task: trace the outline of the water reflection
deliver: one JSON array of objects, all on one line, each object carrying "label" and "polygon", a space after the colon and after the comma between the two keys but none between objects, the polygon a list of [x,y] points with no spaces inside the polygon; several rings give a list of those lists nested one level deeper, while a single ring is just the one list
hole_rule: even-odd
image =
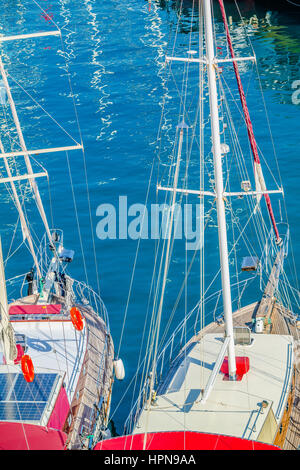
[{"label": "water reflection", "polygon": [[[285,14],[296,13],[300,13],[300,0],[238,0],[238,7],[242,15],[250,13],[257,12],[261,16],[267,11],[276,11]],[[156,2],[162,9],[173,9],[179,11],[182,3],[183,11],[184,11],[193,7],[198,8],[199,0],[156,0]],[[224,2],[227,12],[235,16],[238,16],[236,5],[234,0],[225,0]],[[213,0],[216,5],[218,0]]]},{"label": "water reflection", "polygon": [[[280,103],[292,103],[292,95],[293,83],[300,78],[299,70],[300,40],[299,20],[300,16],[300,7],[295,7],[299,14],[298,16],[285,7],[288,1],[275,2],[248,0],[240,0],[238,4],[239,12],[233,0],[225,2],[226,11],[236,51],[248,48],[248,52],[251,56],[251,49],[247,35],[253,44],[257,58],[259,72],[263,89],[270,89],[281,92],[277,96]],[[181,4],[181,0],[159,0],[155,3],[168,12],[170,23],[175,24],[181,11],[179,30],[180,34],[188,34],[199,30],[199,21],[198,1],[185,0]],[[214,0],[214,16],[217,28],[221,32],[222,20],[218,2]]]}]

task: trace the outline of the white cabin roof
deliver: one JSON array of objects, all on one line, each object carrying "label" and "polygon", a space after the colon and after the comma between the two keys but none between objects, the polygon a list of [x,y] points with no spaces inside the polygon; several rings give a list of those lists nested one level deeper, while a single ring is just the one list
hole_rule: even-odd
[{"label": "white cabin roof", "polygon": [[[241,346],[235,346],[236,356],[249,356],[250,370],[240,381],[234,381],[223,380],[224,374],[218,373],[214,386],[206,402],[200,403],[201,396],[212,370],[222,345],[223,337],[219,334],[208,334],[191,349],[175,371],[173,377],[164,394],[158,395],[156,403],[148,409],[143,409],[133,433],[185,430],[213,433],[242,437],[247,439],[256,440],[270,408],[272,409],[278,424],[284,411],[291,384],[293,369],[293,338],[289,336],[265,334],[251,334],[253,341],[251,345]],[[261,401],[267,401],[268,405],[261,414]]]},{"label": "white cabin roof", "polygon": [[[34,366],[35,372],[55,372],[64,377],[65,389],[71,403],[77,384],[86,350],[87,337],[86,332],[86,327],[80,332],[75,329],[71,321],[65,320],[64,321],[56,320],[49,321],[45,320],[36,321],[30,320],[24,320],[20,321],[10,321],[16,333],[25,335],[28,348],[25,353],[31,357]],[[0,363],[0,373],[15,372],[21,372],[20,364],[8,366]]]}]

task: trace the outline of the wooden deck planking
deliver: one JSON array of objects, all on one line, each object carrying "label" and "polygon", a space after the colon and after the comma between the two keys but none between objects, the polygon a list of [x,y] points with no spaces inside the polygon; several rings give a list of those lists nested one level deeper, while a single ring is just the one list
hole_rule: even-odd
[{"label": "wooden deck planking", "polygon": [[289,424],[283,448],[285,450],[300,450],[300,351],[299,330],[295,321],[293,321],[287,309],[279,305],[276,305],[276,312],[274,320],[275,326],[275,331],[282,331],[283,322],[285,323],[285,327],[288,333],[294,337],[294,355],[295,377],[294,394],[292,411],[291,412]]},{"label": "wooden deck planking", "polygon": [[279,277],[283,260],[284,252],[282,248],[277,255],[269,277],[268,282],[265,288],[261,301],[260,301],[257,313],[257,317],[263,317],[267,318],[271,313],[275,300],[275,293],[278,285]]},{"label": "wooden deck planking", "polygon": [[100,412],[104,420],[109,411],[111,384],[113,373],[114,348],[111,337],[108,333],[105,324],[101,318],[88,308],[80,306],[81,313],[84,315],[88,332],[88,340],[87,349],[83,363],[80,376],[71,406],[71,415],[73,419],[72,423],[69,429],[65,429],[68,434],[68,442],[67,447],[70,449],[78,449],[87,448],[88,442],[88,437],[80,439],[80,434],[88,435],[92,434],[97,413]]}]

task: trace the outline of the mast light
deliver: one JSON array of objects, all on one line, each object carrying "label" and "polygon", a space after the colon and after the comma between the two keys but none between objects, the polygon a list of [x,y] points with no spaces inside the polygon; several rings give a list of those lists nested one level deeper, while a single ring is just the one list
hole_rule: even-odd
[{"label": "mast light", "polygon": [[246,181],[242,181],[241,184],[241,189],[246,192],[250,191],[251,189],[251,182],[248,180],[244,180]]}]

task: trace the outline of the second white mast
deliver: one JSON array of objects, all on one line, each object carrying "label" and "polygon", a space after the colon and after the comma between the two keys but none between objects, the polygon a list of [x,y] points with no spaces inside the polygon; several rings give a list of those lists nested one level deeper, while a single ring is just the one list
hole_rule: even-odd
[{"label": "second white mast", "polygon": [[220,261],[222,285],[224,314],[226,329],[226,336],[229,337],[228,352],[229,375],[231,379],[235,379],[236,373],[236,365],[234,345],[231,292],[228,256],[227,234],[225,213],[222,162],[219,121],[218,100],[216,81],[216,75],[214,59],[215,59],[213,34],[211,11],[211,0],[203,0],[204,8],[205,32],[209,94],[213,151],[215,185],[217,212]]}]

